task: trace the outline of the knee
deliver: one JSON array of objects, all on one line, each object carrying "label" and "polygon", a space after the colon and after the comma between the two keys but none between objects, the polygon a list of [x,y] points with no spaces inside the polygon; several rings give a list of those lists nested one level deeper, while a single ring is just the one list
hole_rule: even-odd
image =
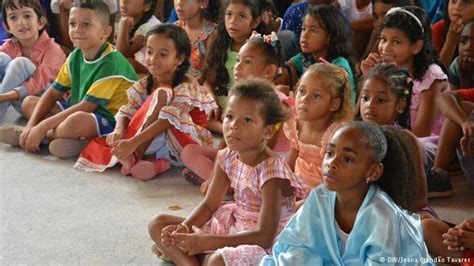
[{"label": "knee", "polygon": [[221,254],[216,252],[210,255],[209,256],[205,263],[205,265],[212,266],[225,265],[225,262]]},{"label": "knee", "polygon": [[148,231],[151,238],[156,242],[161,239],[161,232],[164,227],[170,224],[169,220],[167,215],[165,215],[161,214],[154,218],[148,225]]},{"label": "knee", "polygon": [[181,159],[184,164],[188,165],[199,152],[199,149],[200,145],[196,144],[189,144],[184,147],[181,153]]},{"label": "knee", "polygon": [[3,52],[0,52],[0,66],[6,67],[4,66],[8,65],[12,60],[11,57],[7,54]]},{"label": "knee", "polygon": [[462,109],[468,116],[470,115],[473,110],[474,112],[474,103],[466,101],[462,101],[461,100],[460,105]]},{"label": "knee", "polygon": [[11,62],[9,67],[9,71],[13,71],[15,72],[20,71],[31,75],[32,74],[33,74],[36,69],[36,67],[31,60],[25,57],[15,57]]},{"label": "knee", "polygon": [[28,118],[30,118],[33,111],[39,100],[39,97],[37,96],[27,96],[23,101],[21,107],[23,114]]},{"label": "knee", "polygon": [[67,128],[68,132],[72,134],[77,135],[79,136],[83,131],[84,127],[84,123],[90,119],[91,119],[91,114],[87,112],[85,112],[79,111],[72,114],[65,119],[60,125],[62,127]]}]

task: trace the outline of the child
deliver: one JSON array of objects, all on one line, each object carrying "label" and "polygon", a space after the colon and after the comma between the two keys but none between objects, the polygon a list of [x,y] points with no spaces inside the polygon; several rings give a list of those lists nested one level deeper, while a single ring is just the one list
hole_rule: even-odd
[{"label": "child", "polygon": [[432,26],[432,39],[436,49],[440,55],[440,59],[446,67],[450,65],[453,59],[456,55],[456,48],[462,31],[466,21],[462,20],[468,9],[474,7],[474,2],[466,0],[446,0],[447,3],[444,10],[444,19],[439,21]]},{"label": "child", "polygon": [[273,2],[273,0],[265,0],[264,7],[263,5],[262,12],[262,24],[264,28],[263,33],[267,35],[269,35],[273,32],[279,32],[281,28],[282,24],[282,18],[278,17],[277,11]]},{"label": "child", "polygon": [[161,23],[154,15],[155,9],[157,4],[155,0],[120,0],[120,7],[121,17],[119,22],[116,43],[117,50],[123,54],[134,67],[137,73],[148,73],[145,63],[146,48],[145,47],[145,36],[152,27]]},{"label": "child", "polygon": [[47,22],[44,12],[39,4],[32,0],[21,1],[19,0],[5,0],[2,5],[3,22],[7,31],[14,37],[7,40],[0,48],[0,76],[1,80],[0,91],[0,118],[4,116],[11,104],[17,111],[21,112],[21,105],[25,97],[29,95],[40,95],[49,84],[57,75],[66,57],[61,48],[49,36],[45,30]]},{"label": "child", "polygon": [[[72,6],[69,19],[70,37],[77,48],[71,53],[62,67],[56,80],[41,98],[37,96],[28,96],[24,101],[22,108],[25,115],[29,120],[25,129],[14,126],[3,128],[0,132],[8,144],[15,146],[19,145],[24,149],[31,152],[36,152],[45,138],[52,141],[49,145],[50,152],[55,156],[62,158],[74,156],[80,152],[86,142],[79,139],[106,135],[112,131],[115,125],[114,115],[120,106],[126,103],[126,90],[136,79],[136,74],[131,66],[121,54],[110,44],[105,41],[112,30],[108,24],[109,15],[108,6],[101,2],[91,2],[75,1]],[[62,100],[66,93],[70,93],[66,102]]]},{"label": "child", "polygon": [[[68,49],[73,49],[74,41],[70,39],[70,36],[68,36],[68,25],[70,10],[74,1],[75,0],[51,0],[50,4],[52,13],[55,15],[56,23],[59,33],[60,40],[60,44],[64,46]],[[113,42],[114,37],[114,33],[115,13],[117,13],[117,0],[100,0],[108,6],[110,14],[109,15],[108,23],[111,27],[111,33],[108,38],[110,42]]]},{"label": "child", "polygon": [[[198,259],[193,255],[207,253],[203,264],[256,265],[271,246],[277,234],[294,212],[295,208],[296,180],[290,169],[285,165],[284,161],[267,147],[266,143],[274,133],[276,124],[283,121],[284,113],[278,97],[269,83],[253,79],[235,83],[229,94],[229,101],[224,113],[223,130],[226,143],[228,147],[218,152],[214,175],[207,195],[198,207],[186,218],[168,215],[160,215],[150,223],[149,230],[151,237],[155,243],[154,252],[171,258],[177,265],[199,264]],[[221,204],[228,187],[233,187],[235,203]]]},{"label": "child", "polygon": [[219,14],[221,2],[220,0],[214,0],[206,1],[202,0],[196,1],[191,1],[175,0],[175,8],[179,19],[176,23],[186,31],[191,42],[192,48],[190,62],[191,60],[191,66],[189,72],[194,78],[200,78],[202,69],[205,63],[208,51],[210,37],[213,33],[219,18]]},{"label": "child", "polygon": [[465,23],[465,25],[460,34],[458,47],[458,55],[453,61],[450,66],[449,71],[449,80],[451,89],[455,90],[461,88],[474,88],[474,76],[471,74],[474,73],[474,57],[473,53],[474,49],[474,18]]},{"label": "child", "polygon": [[279,236],[272,250],[273,255],[264,258],[260,265],[333,265],[364,265],[394,263],[386,260],[393,257],[422,260],[430,259],[426,246],[423,240],[422,229],[418,215],[408,213],[415,211],[414,200],[417,193],[414,174],[415,160],[410,142],[406,141],[407,133],[390,127],[380,128],[371,123],[357,121],[345,125],[336,130],[330,139],[323,161],[324,185],[312,190],[304,205],[294,216]]},{"label": "child", "polygon": [[[344,26],[344,20],[341,13],[332,5],[319,5],[310,8],[304,17],[300,41],[301,52],[289,60],[289,64],[292,70],[290,75],[299,77],[313,64],[317,62],[324,62],[319,59],[326,60],[333,64],[340,66],[346,71],[349,76],[350,84],[352,91],[352,102],[355,106],[356,96],[355,85],[351,63],[348,61],[350,57],[350,49],[348,45],[348,38]],[[289,86],[293,86],[297,78],[290,78],[294,82]]]},{"label": "child", "polygon": [[[120,107],[117,117],[117,125],[112,133],[108,135],[106,140],[102,139],[96,139],[82,152],[75,168],[92,171],[103,171],[107,168],[113,166],[118,160],[122,165],[122,174],[126,175],[130,174],[137,179],[145,181],[169,169],[171,162],[179,163],[179,156],[184,146],[191,143],[208,146],[212,145],[212,137],[210,132],[193,122],[194,118],[191,113],[194,109],[209,112],[217,107],[211,96],[192,78],[186,75],[190,64],[189,59],[191,51],[190,41],[183,29],[175,25],[169,24],[162,24],[149,31],[146,44],[147,52],[146,60],[150,75],[132,86],[127,92],[129,99],[128,104]],[[144,155],[154,155],[156,159],[150,160],[143,159]]]},{"label": "child", "polygon": [[[283,64],[283,57],[281,49],[280,42],[275,34],[262,36],[254,31],[253,34],[244,46],[240,49],[234,69],[234,80],[241,81],[251,77],[260,77],[272,82],[278,74],[280,68]],[[218,149],[192,144],[185,147],[182,154],[182,160],[187,168],[182,171],[182,175],[189,181],[194,184],[201,184],[203,181],[207,181],[211,178],[214,162]],[[288,151],[289,145],[288,141],[281,132],[281,126],[280,130],[276,130],[275,136],[268,141],[268,146],[276,152],[284,154]],[[294,107],[290,99],[280,92],[276,91],[281,100],[289,106]],[[225,143],[221,144],[219,148],[225,147]]]},{"label": "child", "polygon": [[324,147],[328,137],[340,122],[347,121],[352,118],[351,95],[351,90],[347,74],[343,68],[330,64],[317,63],[309,67],[307,71],[303,74],[296,91],[296,119],[287,121],[284,126],[284,131],[291,143],[291,148],[287,158],[287,162],[294,171],[297,176],[303,180],[305,193],[308,194],[311,189],[322,183],[321,165]]},{"label": "child", "polygon": [[369,69],[382,62],[387,63],[394,63],[399,67],[408,69],[410,76],[414,81],[410,109],[411,130],[421,141],[426,153],[425,169],[430,169],[436,149],[436,145],[443,121],[443,117],[438,111],[435,102],[439,93],[449,89],[447,78],[435,49],[431,41],[431,29],[426,15],[422,9],[414,6],[407,7],[398,7],[390,9],[386,15],[382,24],[381,37],[379,44],[379,54],[371,53],[368,58],[361,63],[361,70],[365,75]]},{"label": "child", "polygon": [[234,80],[233,68],[236,62],[237,53],[250,36],[253,30],[260,24],[261,8],[261,0],[226,0],[224,7],[224,21],[217,26],[217,34],[215,39],[212,43],[207,58],[207,66],[203,71],[203,76],[206,88],[212,93],[219,107],[211,115],[209,119],[208,127],[211,131],[222,134],[221,110],[225,108],[227,100],[228,88],[233,84]]}]

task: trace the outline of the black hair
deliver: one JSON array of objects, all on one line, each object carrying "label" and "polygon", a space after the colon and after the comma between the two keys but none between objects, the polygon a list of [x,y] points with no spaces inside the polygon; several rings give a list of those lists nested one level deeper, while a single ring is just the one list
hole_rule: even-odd
[{"label": "black hair", "polygon": [[267,64],[273,64],[277,66],[279,68],[284,66],[285,62],[285,58],[284,58],[280,40],[275,40],[272,44],[268,43],[264,40],[265,36],[252,36],[247,42],[247,43],[255,45],[262,53],[265,59]]},{"label": "black hair", "polygon": [[150,5],[150,9],[147,11],[145,11],[140,19],[134,26],[130,31],[128,36],[130,41],[132,40],[135,33],[138,29],[139,27],[145,23],[154,15],[157,3],[157,1],[155,0],[143,0],[144,4],[144,5],[148,4]]},{"label": "black hair", "polygon": [[418,153],[413,152],[413,145],[417,146],[410,132],[406,130],[401,130],[391,126],[384,126],[380,127],[371,122],[359,121],[355,121],[342,125],[339,129],[346,126],[350,128],[355,128],[359,130],[365,143],[367,144],[369,149],[373,151],[374,163],[383,163],[383,172],[381,176],[375,183],[392,198],[397,205],[403,209],[413,212],[417,211],[416,202],[418,190],[417,183],[418,167],[420,162],[417,157]]},{"label": "black hair", "polygon": [[221,8],[221,0],[209,0],[207,8],[203,10],[203,16],[208,20],[215,23],[218,23],[220,18]]},{"label": "black hair", "polygon": [[[410,112],[410,107],[412,92],[413,83],[410,79],[408,70],[404,68],[400,68],[393,64],[378,64],[375,68],[371,69],[369,73],[365,76],[363,84],[368,80],[375,78],[382,79],[390,90],[390,92],[394,94],[398,100],[404,99],[406,102],[406,106],[403,112],[397,118],[397,123],[402,127],[407,129],[411,129]],[[358,111],[358,117],[360,114],[360,107]]]},{"label": "black hair", "polygon": [[354,65],[352,61],[351,51],[349,43],[349,37],[346,30],[344,26],[345,24],[344,18],[340,11],[332,4],[321,4],[310,8],[306,11],[305,16],[309,15],[317,19],[321,27],[327,32],[329,37],[328,49],[328,55],[325,59],[330,62],[338,57],[342,56],[349,61],[351,69],[354,73]]},{"label": "black hair", "polygon": [[73,4],[71,5],[71,9],[74,8],[81,8],[90,9],[94,11],[103,25],[109,25],[110,21],[110,11],[107,5],[103,1],[99,0],[74,0]]},{"label": "black hair", "polygon": [[393,5],[395,7],[408,6],[413,5],[413,4],[412,0],[371,0],[371,4],[373,5],[376,3],[381,3]]},{"label": "black hair", "polygon": [[229,97],[233,96],[246,98],[257,102],[262,103],[262,116],[265,122],[265,125],[271,125],[279,123],[284,121],[286,117],[285,114],[285,110],[273,86],[269,81],[259,78],[255,78],[251,77],[242,81],[236,82],[231,88],[229,92]]},{"label": "black hair", "polygon": [[[206,61],[206,65],[204,68],[202,77],[209,81],[210,85],[214,88],[214,92],[216,96],[223,96],[228,94],[228,87],[230,79],[225,64],[227,60],[227,51],[232,44],[232,40],[225,27],[224,21],[221,21],[217,27],[217,36],[210,48]],[[253,21],[261,15],[262,0],[226,0],[224,7],[224,12],[231,3],[239,3],[249,8],[251,12]]]},{"label": "black hair", "polygon": [[[172,85],[174,87],[178,85],[183,81],[190,66],[191,46],[188,36],[184,30],[180,27],[176,25],[172,24],[167,24],[163,23],[154,27],[147,32],[147,38],[152,35],[163,35],[170,39],[174,42],[176,50],[176,56],[185,55],[185,60],[177,67],[174,79]],[[147,90],[149,94],[154,86],[154,78],[150,73],[148,77]]]},{"label": "black hair", "polygon": [[[7,20],[7,15],[6,10],[8,9],[12,10],[17,9],[24,7],[29,7],[33,9],[39,20],[42,16],[43,17],[45,18],[46,22],[45,26],[41,29],[39,30],[39,34],[43,34],[42,33],[47,27],[48,26],[46,14],[44,10],[41,5],[36,2],[35,0],[3,0],[2,2],[2,6],[3,22],[7,28],[9,30],[9,26]],[[18,2],[18,6],[17,6],[15,2]]]},{"label": "black hair", "polygon": [[387,13],[382,23],[382,30],[386,28],[394,28],[404,32],[412,44],[419,40],[423,40],[423,46],[420,52],[413,57],[413,67],[414,69],[413,78],[417,80],[421,80],[429,66],[432,64],[436,64],[440,66],[445,73],[447,72],[444,64],[440,61],[439,56],[432,42],[431,33],[431,24],[424,10],[415,6],[409,6],[405,7],[400,7],[416,16],[421,23],[421,25],[411,16],[403,12],[396,11]]}]

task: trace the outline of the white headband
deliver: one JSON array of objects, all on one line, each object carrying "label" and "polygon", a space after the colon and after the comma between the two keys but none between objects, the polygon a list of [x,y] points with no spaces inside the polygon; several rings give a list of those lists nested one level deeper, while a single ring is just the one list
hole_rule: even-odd
[{"label": "white headband", "polygon": [[412,17],[417,22],[421,29],[423,35],[424,32],[424,29],[422,24],[418,17],[411,12],[407,10],[400,7],[393,7],[385,14],[387,15],[396,12],[401,12],[406,14]]}]

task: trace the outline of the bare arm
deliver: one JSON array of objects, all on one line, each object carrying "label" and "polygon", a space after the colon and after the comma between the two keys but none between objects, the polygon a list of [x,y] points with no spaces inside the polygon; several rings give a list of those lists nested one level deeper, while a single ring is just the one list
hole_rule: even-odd
[{"label": "bare arm", "polygon": [[469,120],[469,116],[463,110],[459,104],[458,100],[462,100],[457,92],[458,91],[450,91],[441,94],[438,98],[437,103],[441,112],[448,118],[452,120],[459,125],[462,125],[465,121]]},{"label": "bare arm", "polygon": [[428,90],[421,92],[420,97],[420,103],[415,121],[412,121],[412,127],[411,131],[418,137],[425,137],[430,135],[434,124],[437,112],[436,100],[442,89],[447,87],[448,83],[445,81],[437,80],[432,84]]},{"label": "bare arm", "polygon": [[294,172],[295,168],[295,164],[296,160],[298,157],[298,150],[294,149],[296,148],[291,147],[287,157],[287,163]]},{"label": "bare arm", "polygon": [[117,50],[121,52],[125,57],[131,57],[144,46],[145,40],[145,36],[139,35],[134,36],[130,43],[129,36],[129,31],[133,28],[134,22],[134,17],[122,17],[119,23],[117,36],[116,45]]}]

